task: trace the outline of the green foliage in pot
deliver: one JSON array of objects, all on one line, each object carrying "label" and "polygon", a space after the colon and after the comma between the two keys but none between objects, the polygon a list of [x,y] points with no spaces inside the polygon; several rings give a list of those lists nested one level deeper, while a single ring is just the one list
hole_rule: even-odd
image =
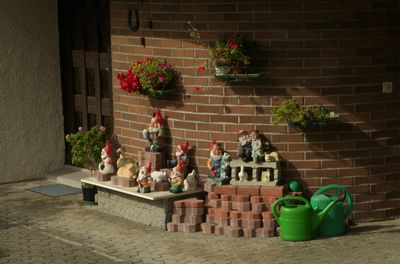
[{"label": "green foliage in pot", "polygon": [[105,136],[106,128],[103,126],[98,127],[96,126],[85,132],[80,126],[77,132],[66,135],[66,140],[71,147],[72,160],[72,164],[78,166],[84,166],[90,169],[96,168],[96,164],[101,161],[101,151],[105,144]]},{"label": "green foliage in pot", "polygon": [[281,106],[273,110],[273,123],[277,124],[285,120],[292,126],[301,126],[306,127],[309,125],[322,123],[325,124],[326,122],[335,120],[339,117],[335,113],[331,111],[326,107],[321,105],[317,106],[302,106],[297,103],[294,99],[288,99],[283,102]]}]

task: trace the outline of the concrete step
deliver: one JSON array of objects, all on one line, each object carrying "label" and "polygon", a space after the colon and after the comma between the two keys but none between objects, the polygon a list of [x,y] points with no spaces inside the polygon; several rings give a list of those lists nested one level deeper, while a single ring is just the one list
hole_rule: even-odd
[{"label": "concrete step", "polygon": [[80,179],[85,178],[90,176],[89,170],[68,165],[64,165],[64,167],[54,171],[48,172],[45,175],[46,179],[50,181],[70,186],[77,188],[81,188],[81,184]]}]

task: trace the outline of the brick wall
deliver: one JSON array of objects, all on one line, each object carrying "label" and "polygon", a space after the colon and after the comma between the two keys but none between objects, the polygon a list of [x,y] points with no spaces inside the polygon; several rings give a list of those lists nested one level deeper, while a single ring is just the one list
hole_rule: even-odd
[{"label": "brick wall", "polygon": [[[400,214],[400,157],[399,153],[400,135],[400,85],[400,1],[367,1],[310,1],[263,1],[259,0],[245,1],[226,0],[212,1],[203,0],[183,1],[145,1],[141,7],[135,1],[111,0],[112,49],[115,132],[120,143],[126,147],[129,154],[135,156],[146,144],[141,135],[142,129],[146,127],[154,109],[160,109],[167,118],[170,135],[169,144],[173,146],[188,139],[193,148],[189,154],[203,176],[207,175],[206,163],[209,153],[208,147],[211,139],[223,142],[225,149],[235,157],[237,149],[237,130],[242,129],[257,129],[263,132],[285,161],[283,175],[284,179],[299,179],[311,192],[324,185],[334,183],[344,185],[353,193],[355,201],[354,216],[357,220],[381,219]],[[208,46],[221,32],[242,31],[259,45],[255,62],[264,77],[253,82],[227,84],[213,79],[208,72],[198,73],[195,68],[206,61]],[[177,86],[184,92],[158,99],[150,99],[146,96],[125,94],[120,89],[115,77],[118,72],[127,70],[129,61],[147,57],[164,57],[181,73],[181,81]],[[340,122],[326,126],[303,130],[290,128],[284,123],[275,126],[271,124],[271,110],[289,96],[306,105],[324,104],[340,115]],[[141,16],[141,29],[137,32],[130,31],[127,26],[128,8],[138,8]],[[188,19],[199,29],[201,40],[198,44],[190,38],[187,29]],[[382,94],[382,82],[393,81],[393,93]],[[202,87],[202,93],[193,93],[196,86]],[[149,18],[154,28],[147,27]],[[145,39],[145,47],[141,45],[141,38]]]}]

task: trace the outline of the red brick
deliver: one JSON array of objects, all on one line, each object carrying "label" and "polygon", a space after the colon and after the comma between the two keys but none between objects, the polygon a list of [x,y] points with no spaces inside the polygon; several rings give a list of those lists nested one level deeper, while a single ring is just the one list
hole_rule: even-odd
[{"label": "red brick", "polygon": [[206,223],[202,223],[201,226],[201,231],[202,229],[203,233],[208,234],[213,234],[215,231],[215,226],[214,224]]},{"label": "red brick", "polygon": [[214,215],[218,217],[229,217],[230,215],[230,211],[228,210],[219,209],[215,209],[214,211]]},{"label": "red brick", "polygon": [[208,198],[211,199],[220,199],[220,196],[213,192],[209,192],[208,194]]},{"label": "red brick", "polygon": [[215,234],[218,235],[224,235],[225,231],[225,227],[223,226],[215,225]]},{"label": "red brick", "polygon": [[214,200],[210,200],[210,203],[211,207],[216,208],[221,208],[221,200],[219,199],[212,199]]},{"label": "red brick", "polygon": [[232,195],[231,197],[231,201],[236,202],[238,198],[237,197],[239,196],[235,195]]},{"label": "red brick", "polygon": [[234,227],[226,227],[224,231],[224,235],[228,237],[239,237],[243,236],[243,232],[242,228]]},{"label": "red brick", "polygon": [[220,199],[221,197],[221,201],[231,201],[232,199],[232,195],[221,195]]},{"label": "red brick", "polygon": [[202,208],[174,208],[174,214],[183,215],[204,215],[204,207],[200,207]]},{"label": "red brick", "polygon": [[241,212],[235,211],[231,211],[230,213],[230,217],[233,219],[237,219],[242,218],[241,214],[243,213]]},{"label": "red brick", "polygon": [[207,213],[207,215],[213,215],[211,216],[215,215],[215,208],[208,208]]},{"label": "red brick", "polygon": [[214,192],[217,194],[234,195],[236,195],[236,191],[237,187],[232,185],[222,185],[218,186],[215,186],[214,188]]},{"label": "red brick", "polygon": [[238,203],[240,202],[234,202],[233,200],[232,205],[232,210],[238,210]]},{"label": "red brick", "polygon": [[230,226],[235,227],[242,227],[242,219],[237,219],[231,218],[230,221]]},{"label": "red brick", "polygon": [[174,207],[177,208],[183,208],[185,207],[185,203],[184,200],[177,200],[179,201],[174,201]]},{"label": "red brick", "polygon": [[252,238],[256,237],[256,230],[251,228],[243,228],[243,236],[248,238]]},{"label": "red brick", "polygon": [[215,223],[216,224],[220,226],[229,226],[230,222],[230,218],[228,217],[215,217],[214,221]]},{"label": "red brick", "polygon": [[242,212],[245,211],[251,211],[251,203],[249,202],[238,202],[238,208],[237,210]]},{"label": "red brick", "polygon": [[237,194],[239,195],[243,195],[256,196],[260,195],[260,187],[240,186],[238,186],[237,189]]},{"label": "red brick", "polygon": [[204,200],[201,200],[193,199],[191,200],[186,200],[185,202],[185,206],[191,208],[200,208],[204,207]]},{"label": "red brick", "polygon": [[169,191],[170,187],[170,183],[168,182],[153,182],[155,181],[151,182],[151,190],[154,191]]},{"label": "red brick", "polygon": [[262,223],[263,224],[261,220],[259,219],[242,219],[242,226],[246,228],[250,228],[254,229],[262,227]]},{"label": "red brick", "polygon": [[261,213],[253,212],[241,212],[241,214],[242,218],[247,220],[251,219],[255,220],[253,219],[261,219]]},{"label": "red brick", "polygon": [[264,228],[273,229],[276,227],[275,220],[271,219],[264,219],[263,221],[262,219],[263,226]]},{"label": "red brick", "polygon": [[204,184],[204,191],[210,193],[214,192],[214,188],[216,186],[207,182],[205,183]]},{"label": "red brick", "polygon": [[251,198],[251,203],[263,203],[264,201],[263,196],[253,196],[249,197]]},{"label": "red brick", "polygon": [[173,214],[172,217],[172,222],[177,224],[180,223],[197,224],[199,224],[203,222],[203,216],[185,216]]},{"label": "red brick", "polygon": [[263,212],[268,210],[268,207],[266,203],[252,203],[252,211],[255,212]]},{"label": "red brick", "polygon": [[250,196],[248,195],[237,195],[236,197],[238,202],[250,202]]},{"label": "red brick", "polygon": [[263,196],[282,196],[284,193],[284,186],[269,187],[265,186],[267,187],[261,187],[260,190],[260,194]]},{"label": "red brick", "polygon": [[178,225],[172,222],[168,223],[167,224],[167,231],[170,232],[178,232]]},{"label": "red brick", "polygon": [[182,223],[183,229],[182,231],[185,233],[193,233],[199,231],[200,231],[200,225],[198,224],[194,224],[184,223],[183,225]]},{"label": "red brick", "polygon": [[268,212],[270,211],[266,212],[262,212],[262,219],[273,219],[274,218],[272,212]]},{"label": "red brick", "polygon": [[221,204],[221,209],[228,210],[232,210],[232,202],[230,201],[222,201]]},{"label": "red brick", "polygon": [[257,228],[256,231],[256,237],[268,238],[271,237],[275,236],[275,232],[274,229],[262,228]]}]

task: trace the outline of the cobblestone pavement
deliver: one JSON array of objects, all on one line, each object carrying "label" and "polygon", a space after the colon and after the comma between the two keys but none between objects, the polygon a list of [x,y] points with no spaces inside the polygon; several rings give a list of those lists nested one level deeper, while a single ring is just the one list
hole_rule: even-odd
[{"label": "cobblestone pavement", "polygon": [[23,189],[50,184],[45,181],[32,181],[20,183],[0,185],[0,263],[145,263],[254,263],[400,263],[400,219],[357,225],[345,236],[326,239],[318,239],[306,242],[283,242],[279,237],[267,239],[257,238],[231,238],[199,233],[188,234],[172,233],[135,223],[125,219],[101,213],[91,206],[81,204],[81,195],[74,195],[52,198],[26,191]]}]

